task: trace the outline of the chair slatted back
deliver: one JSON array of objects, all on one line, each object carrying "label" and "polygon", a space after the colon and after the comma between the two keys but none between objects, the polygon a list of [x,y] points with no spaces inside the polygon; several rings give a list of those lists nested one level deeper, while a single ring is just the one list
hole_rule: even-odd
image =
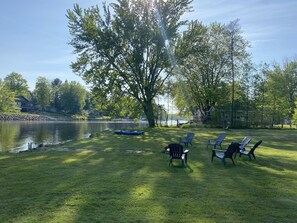
[{"label": "chair slatted back", "polygon": [[239,152],[240,147],[239,149],[240,144],[238,143],[231,143],[228,147],[228,148],[225,152],[225,158],[230,158],[232,157],[234,153]]},{"label": "chair slatted back", "polygon": [[250,136],[246,136],[242,141],[240,144],[240,149],[245,149],[245,148],[247,145],[252,139]]},{"label": "chair slatted back", "polygon": [[263,141],[261,140],[259,141],[255,144],[251,150],[252,153]]},{"label": "chair slatted back", "polygon": [[187,134],[185,142],[186,141],[187,143],[191,143],[191,142],[194,137],[194,133],[191,133],[191,132]]},{"label": "chair slatted back", "polygon": [[183,150],[183,146],[181,144],[175,143],[170,144],[168,145],[169,151],[170,156],[174,159],[181,159],[182,156],[184,151]]},{"label": "chair slatted back", "polygon": [[225,137],[225,135],[221,134],[223,135],[219,135],[215,143],[215,145],[220,146],[223,141],[224,141]]},{"label": "chair slatted back", "polygon": [[185,138],[186,139],[179,138],[179,143],[181,143],[179,144],[184,143],[186,147],[187,146],[190,144],[192,145],[192,141],[194,137],[194,133],[190,132],[189,132]]}]

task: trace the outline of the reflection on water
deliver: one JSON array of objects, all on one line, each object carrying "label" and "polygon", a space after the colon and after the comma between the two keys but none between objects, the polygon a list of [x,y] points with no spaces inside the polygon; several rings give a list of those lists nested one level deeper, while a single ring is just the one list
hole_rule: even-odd
[{"label": "reflection on water", "polygon": [[16,152],[28,149],[28,143],[32,142],[34,147],[41,143],[50,144],[55,144],[69,140],[85,138],[91,134],[97,132],[103,131],[107,129],[113,130],[120,129],[128,129],[140,127],[147,126],[146,122],[135,123],[129,122],[19,122],[13,121],[15,122],[0,122],[0,152]]}]

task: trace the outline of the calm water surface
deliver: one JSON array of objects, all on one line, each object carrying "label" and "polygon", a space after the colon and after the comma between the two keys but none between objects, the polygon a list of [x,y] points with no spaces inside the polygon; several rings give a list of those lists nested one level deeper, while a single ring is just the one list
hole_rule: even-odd
[{"label": "calm water surface", "polygon": [[0,152],[17,152],[29,149],[28,148],[28,143],[31,142],[33,143],[33,147],[35,147],[41,143],[50,144],[55,144],[66,141],[76,139],[87,138],[93,133],[103,131],[107,129],[111,130],[124,129],[135,129],[135,128],[147,126],[147,122],[136,122],[138,123],[130,122],[86,122],[88,121],[80,122],[23,122],[13,121],[11,122],[0,122]]}]

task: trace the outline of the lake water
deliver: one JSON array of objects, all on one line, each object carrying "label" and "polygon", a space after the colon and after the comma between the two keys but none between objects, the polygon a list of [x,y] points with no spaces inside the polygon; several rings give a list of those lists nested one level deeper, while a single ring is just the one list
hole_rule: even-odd
[{"label": "lake water", "polygon": [[138,123],[121,121],[117,122],[90,122],[86,121],[76,122],[24,122],[13,121],[9,122],[0,122],[0,152],[17,152],[29,149],[28,148],[28,143],[32,142],[34,147],[42,143],[49,144],[56,144],[70,140],[76,139],[80,139],[89,137],[93,133],[103,131],[107,129],[111,130],[124,129],[134,129],[147,126],[147,122],[136,122]]}]

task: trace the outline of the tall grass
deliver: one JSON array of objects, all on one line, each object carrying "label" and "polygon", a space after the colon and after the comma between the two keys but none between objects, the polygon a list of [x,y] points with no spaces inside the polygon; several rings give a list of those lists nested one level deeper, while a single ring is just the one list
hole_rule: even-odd
[{"label": "tall grass", "polygon": [[[0,154],[0,222],[14,222],[19,223],[30,222],[248,222],[296,222],[297,216],[297,168],[296,131],[290,130],[230,130],[225,132],[221,130],[200,128],[190,129],[167,128],[145,129],[144,136],[130,136],[116,135],[111,132],[101,132],[98,137],[77,141],[73,141],[58,148],[49,148],[43,151],[38,151],[16,154]],[[244,136],[249,135],[253,137],[252,144],[261,139],[263,143],[255,152],[257,159],[249,162],[248,157],[236,158],[236,167],[228,160],[225,168],[217,158],[211,163],[211,148],[206,149],[206,142],[208,138],[213,138],[222,133],[227,134],[223,146],[227,147],[231,141],[241,140]],[[171,142],[175,142],[189,131],[195,132],[193,146],[189,146],[189,158],[187,167],[182,167],[180,161],[175,160],[172,167],[167,166],[169,159],[168,154],[163,153],[164,146]]]}]

